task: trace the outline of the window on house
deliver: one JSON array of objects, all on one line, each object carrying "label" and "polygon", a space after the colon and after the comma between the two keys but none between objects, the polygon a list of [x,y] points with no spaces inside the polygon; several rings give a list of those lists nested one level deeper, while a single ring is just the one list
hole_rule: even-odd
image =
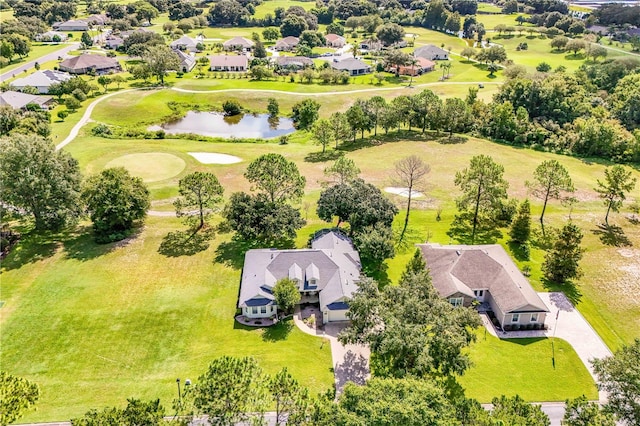
[{"label": "window on house", "polygon": [[459,297],[455,298],[450,298],[449,301],[454,307],[462,306],[464,302],[464,298],[462,297]]},{"label": "window on house", "polygon": [[315,279],[310,279],[309,281],[310,285],[316,285],[317,280]]},{"label": "window on house", "polygon": [[252,307],[252,314],[257,314],[258,312],[258,308],[256,307]]},{"label": "window on house", "polygon": [[267,310],[266,306],[262,306],[261,309],[261,313],[264,314],[268,311]]},{"label": "window on house", "polygon": [[532,313],[531,316],[530,321],[533,322],[537,322],[538,320],[538,314],[536,313]]},{"label": "window on house", "polygon": [[485,290],[474,290],[474,295],[477,297],[483,297],[484,291]]},{"label": "window on house", "polygon": [[512,322],[518,322],[519,320],[519,314],[512,314]]}]

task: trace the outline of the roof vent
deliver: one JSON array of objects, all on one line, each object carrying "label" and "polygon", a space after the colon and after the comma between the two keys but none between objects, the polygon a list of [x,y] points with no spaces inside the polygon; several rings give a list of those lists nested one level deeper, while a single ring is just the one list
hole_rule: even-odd
[{"label": "roof vent", "polygon": [[461,255],[461,251],[460,250],[456,250],[456,253],[459,257]]}]

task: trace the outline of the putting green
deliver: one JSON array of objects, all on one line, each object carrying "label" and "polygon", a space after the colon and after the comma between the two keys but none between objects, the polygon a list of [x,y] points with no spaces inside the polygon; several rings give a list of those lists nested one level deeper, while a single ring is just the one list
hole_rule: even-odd
[{"label": "putting green", "polygon": [[141,178],[146,182],[155,182],[171,178],[179,174],[187,166],[184,160],[174,155],[165,153],[149,152],[151,153],[142,153],[130,154],[119,157],[112,160],[106,164],[106,168],[115,167],[124,167],[133,175]]}]

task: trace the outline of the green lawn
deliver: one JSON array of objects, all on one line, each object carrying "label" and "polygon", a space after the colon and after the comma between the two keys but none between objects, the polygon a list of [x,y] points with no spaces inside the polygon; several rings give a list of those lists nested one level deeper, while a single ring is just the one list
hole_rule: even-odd
[{"label": "green lawn", "polygon": [[[512,14],[477,14],[476,18],[478,22],[484,24],[485,29],[488,31],[493,30],[494,27],[499,24],[503,24],[508,26],[512,26],[517,29],[519,26],[516,20],[517,16],[522,16],[529,19],[530,15],[522,13],[514,13]],[[524,24],[525,27],[532,24]]]},{"label": "green lawn", "polygon": [[269,13],[274,17],[274,12],[276,8],[281,7],[285,9],[285,10],[292,6],[298,6],[308,10],[315,7],[315,2],[311,1],[278,0],[266,0],[256,7],[255,10],[254,18],[260,19],[265,17]]},{"label": "green lawn", "polygon": [[[28,56],[24,58],[14,57],[12,62],[6,66],[0,69],[0,74],[14,69],[27,62],[33,61],[43,56],[61,49],[65,47],[65,44],[37,43],[33,43],[31,49]],[[22,76],[22,74],[16,74],[16,78]]]},{"label": "green lawn", "polygon": [[490,402],[497,392],[508,396],[519,395],[527,401],[559,401],[584,395],[593,400],[598,398],[597,388],[586,368],[569,343],[561,339],[533,338],[500,340],[481,329],[478,333],[478,340],[470,347],[470,354],[475,366],[459,379],[460,384],[467,389],[467,395],[484,403]]},{"label": "green lawn", "polygon": [[237,263],[242,257],[240,250],[229,242],[229,235],[218,236],[208,249],[191,256],[172,257],[157,252],[167,233],[183,228],[177,219],[149,217],[142,232],[127,243],[98,245],[92,242],[88,228],[80,228],[78,234],[65,234],[57,244],[46,238],[25,238],[17,249],[3,262],[2,296],[5,303],[2,310],[2,368],[38,383],[43,393],[35,411],[31,411],[22,422],[65,420],[82,414],[90,408],[124,404],[129,397],[150,399],[159,397],[169,410],[175,394],[175,377],[196,379],[206,368],[211,359],[220,355],[254,356],[267,371],[272,373],[284,366],[314,394],[328,389],[333,383],[330,346],[317,338],[304,334],[288,323],[267,330],[245,328],[234,322],[239,276]]},{"label": "green lawn", "polygon": [[483,12],[487,14],[500,14],[502,10],[502,8],[494,4],[490,3],[478,3],[478,7],[477,11],[479,12]]}]

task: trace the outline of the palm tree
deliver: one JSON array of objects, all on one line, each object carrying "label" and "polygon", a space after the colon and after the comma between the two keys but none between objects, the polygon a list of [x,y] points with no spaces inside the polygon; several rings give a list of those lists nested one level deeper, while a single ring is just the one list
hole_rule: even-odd
[{"label": "palm tree", "polygon": [[442,78],[444,81],[445,77],[445,71],[447,76],[449,75],[449,72],[452,65],[451,62],[447,61],[440,63],[440,68],[444,69],[443,70],[443,73]]},{"label": "palm tree", "polygon": [[410,81],[408,87],[411,87],[415,71],[415,66],[416,66],[418,62],[416,57],[412,56],[408,59],[408,61],[407,65],[411,65]]}]

